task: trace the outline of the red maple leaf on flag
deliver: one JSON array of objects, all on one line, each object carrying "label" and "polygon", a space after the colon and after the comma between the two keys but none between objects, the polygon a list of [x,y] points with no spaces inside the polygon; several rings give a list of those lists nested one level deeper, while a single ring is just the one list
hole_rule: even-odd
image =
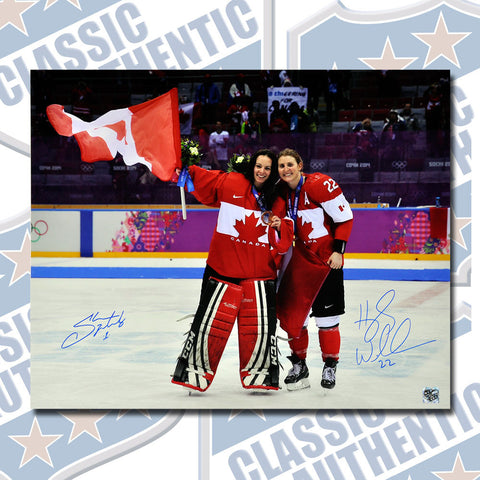
[{"label": "red maple leaf on flag", "polygon": [[302,227],[302,236],[305,238],[309,238],[309,236],[313,231],[314,230],[313,227],[312,222],[305,222]]},{"label": "red maple leaf on flag", "polygon": [[257,241],[261,236],[265,235],[266,231],[266,226],[261,223],[257,225],[258,219],[253,212],[248,216],[246,216],[244,221],[237,220],[234,226],[238,233],[240,238],[245,240],[252,241]]}]

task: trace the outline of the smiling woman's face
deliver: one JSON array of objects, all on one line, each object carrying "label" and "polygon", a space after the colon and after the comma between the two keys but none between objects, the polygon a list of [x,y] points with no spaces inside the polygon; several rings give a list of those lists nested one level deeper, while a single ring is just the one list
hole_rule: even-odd
[{"label": "smiling woman's face", "polygon": [[288,184],[291,188],[295,188],[299,181],[302,174],[303,162],[298,163],[296,159],[292,156],[288,155],[282,155],[278,160],[278,170],[280,178]]},{"label": "smiling woman's face", "polygon": [[254,184],[257,188],[261,188],[268,179],[271,173],[272,161],[268,156],[264,155],[259,155],[256,160],[254,167],[253,174],[254,180]]}]

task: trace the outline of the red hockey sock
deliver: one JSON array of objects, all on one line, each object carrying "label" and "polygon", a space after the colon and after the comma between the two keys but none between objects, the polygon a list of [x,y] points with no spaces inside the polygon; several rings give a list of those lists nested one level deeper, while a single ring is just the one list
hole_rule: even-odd
[{"label": "red hockey sock", "polygon": [[302,328],[301,332],[299,337],[294,338],[289,341],[290,348],[293,354],[295,354],[299,359],[303,360],[306,358],[308,347],[309,340],[308,333],[308,328]]},{"label": "red hockey sock", "polygon": [[319,342],[323,360],[324,362],[328,357],[338,362],[341,340],[338,324],[337,326],[325,328],[319,328]]}]

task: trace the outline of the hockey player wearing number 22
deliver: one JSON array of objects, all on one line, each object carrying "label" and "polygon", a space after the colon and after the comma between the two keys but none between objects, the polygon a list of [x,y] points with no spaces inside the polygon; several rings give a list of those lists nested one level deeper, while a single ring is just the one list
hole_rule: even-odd
[{"label": "hockey player wearing number 22", "polygon": [[291,351],[289,358],[293,365],[285,379],[287,390],[297,390],[310,387],[306,362],[309,339],[307,330],[310,310],[318,328],[318,339],[324,363],[321,386],[330,389],[334,387],[336,382],[336,369],[339,357],[341,339],[339,328],[340,317],[345,311],[343,275],[343,256],[353,223],[353,213],[338,184],[330,177],[321,173],[303,174],[303,162],[298,152],[292,149],[285,149],[278,154],[279,177],[285,182],[283,195],[286,199],[289,216],[295,221],[295,243],[290,260],[283,265],[277,296],[277,315],[282,329],[287,332]]},{"label": "hockey player wearing number 22", "polygon": [[263,149],[254,153],[242,171],[230,171],[206,170],[194,165],[187,168],[194,185],[193,195],[203,204],[219,208],[217,223],[211,242],[203,278],[199,304],[182,350],[178,358],[172,382],[199,391],[205,391],[211,384],[216,373],[217,367],[234,324],[237,319],[238,332],[240,381],[245,389],[279,390],[279,370],[276,337],[277,322],[276,311],[276,278],[281,256],[287,252],[293,242],[293,221],[285,216],[286,210],[285,200],[275,195],[274,183],[278,179],[277,156],[269,150]]}]

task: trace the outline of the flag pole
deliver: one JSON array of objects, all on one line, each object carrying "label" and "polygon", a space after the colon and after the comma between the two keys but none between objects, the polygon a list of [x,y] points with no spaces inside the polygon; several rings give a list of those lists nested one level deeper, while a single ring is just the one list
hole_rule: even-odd
[{"label": "flag pole", "polygon": [[185,189],[185,183],[187,182],[188,178],[188,173],[185,167],[180,171],[177,183],[180,189],[181,204],[182,212],[182,216],[183,220],[186,220],[187,216],[186,210]]},{"label": "flag pole", "polygon": [[186,209],[185,192],[185,188],[184,186],[180,186],[181,205],[182,207],[182,216],[183,220],[186,220],[187,216]]}]

